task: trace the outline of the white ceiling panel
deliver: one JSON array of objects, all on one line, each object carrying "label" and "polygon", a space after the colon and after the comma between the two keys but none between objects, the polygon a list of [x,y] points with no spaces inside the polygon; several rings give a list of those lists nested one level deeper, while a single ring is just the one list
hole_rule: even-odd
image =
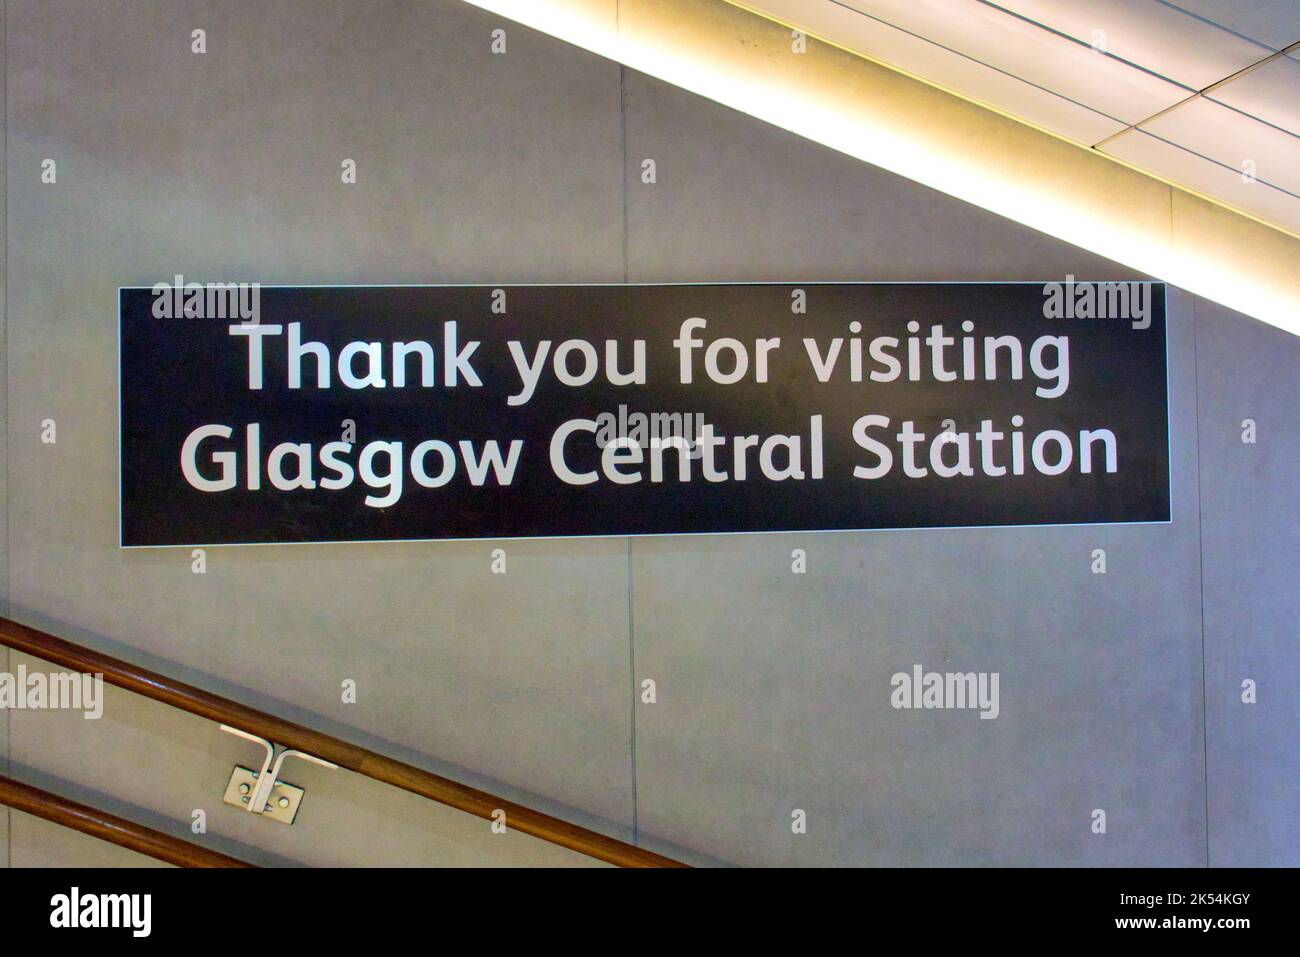
[{"label": "white ceiling panel", "polygon": [[1195,90],[1202,89],[1268,56],[1273,50],[1155,0],[990,0],[992,5],[1002,7],[1090,45],[1096,45],[1114,55]]},{"label": "white ceiling panel", "polygon": [[1294,232],[1300,232],[1300,199],[1260,182],[1246,182],[1241,175],[1185,150],[1138,130],[1132,130],[1107,143],[1103,151],[1193,190],[1212,196]]},{"label": "white ceiling panel", "polygon": [[1038,85],[1128,124],[1136,123],[1184,98],[1186,91],[1170,82],[1123,63],[1072,40],[1064,38],[977,0],[836,0],[841,3]]},{"label": "white ceiling panel", "polygon": [[1263,44],[1274,50],[1280,50],[1300,40],[1300,2],[1296,0],[1172,0],[1167,4],[1205,18]]},{"label": "white ceiling panel", "polygon": [[1241,172],[1248,161],[1252,163],[1257,178],[1300,196],[1300,137],[1282,131],[1204,97],[1197,97],[1142,125],[1141,129]]},{"label": "white ceiling panel", "polygon": [[827,39],[851,51],[875,59],[1068,138],[1089,145],[1123,130],[1126,125],[1011,75],[836,3],[823,0],[747,0],[747,5],[794,26]]},{"label": "white ceiling panel", "polygon": [[1219,87],[1207,94],[1210,98],[1296,134],[1300,136],[1300,61],[1290,56],[1283,56]]},{"label": "white ceiling panel", "polygon": [[[1300,0],[730,0],[1032,124],[1108,154],[1300,234],[1300,53],[1274,55],[1300,41]],[[1242,182],[1250,160],[1256,182]]]}]

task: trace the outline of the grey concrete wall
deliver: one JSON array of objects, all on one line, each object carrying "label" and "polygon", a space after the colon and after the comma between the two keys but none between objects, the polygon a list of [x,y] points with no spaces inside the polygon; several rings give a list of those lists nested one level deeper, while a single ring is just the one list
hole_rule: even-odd
[{"label": "grey concrete wall", "polygon": [[[7,331],[7,269],[0,269],[0,614],[8,615],[8,514],[7,479],[8,393],[7,380],[8,358]],[[0,16],[0,117],[5,133],[0,139],[0,184],[6,184],[7,134],[7,38],[5,16]],[[8,807],[0,807],[0,867],[9,864],[9,837],[10,813]],[[7,186],[0,190],[0,263],[7,263]],[[7,711],[0,710],[0,766],[8,768],[9,723]],[[0,646],[0,671],[8,672],[8,649]]]},{"label": "grey concrete wall", "polygon": [[[1283,396],[1248,390],[1258,370],[1254,348],[1233,337],[1242,323],[1171,291],[1169,328],[1174,519],[1170,525],[506,543],[508,575],[490,575],[490,542],[209,549],[207,575],[191,575],[189,550],[122,552],[116,547],[116,287],[172,277],[288,283],[921,279],[1131,278],[1129,270],[458,3],[212,3],[10,3],[9,9],[9,578],[14,616],[624,837],[699,861],[747,864],[1193,864],[1300,860],[1294,812],[1286,810],[1296,660],[1285,644],[1296,619],[1284,578],[1238,581],[1249,528],[1284,525],[1296,481],[1261,464],[1294,455],[1295,425],[1280,421]],[[186,833],[191,808],[209,807],[210,841],[275,863],[434,863],[548,861],[545,849],[493,845],[483,826],[343,773],[302,767],[306,817],[290,831],[219,805],[223,782],[247,750],[206,723],[115,693],[101,722],[40,712],[14,715],[13,756],[23,772]],[[966,712],[897,712],[888,707],[889,675],[912,666],[1002,672],[1002,716],[985,722]],[[1242,418],[1236,403],[1260,407],[1274,451],[1212,444],[1206,414]],[[14,863],[70,858],[42,829],[15,826]],[[1248,499],[1217,494],[1198,465],[1212,456],[1219,476],[1254,467]],[[1241,669],[1270,676],[1255,710],[1230,709]],[[1273,576],[1300,557],[1295,536],[1270,539]],[[1256,336],[1294,383],[1294,354]],[[633,686],[647,676],[658,682],[658,703],[639,704]],[[1261,652],[1243,659],[1235,636],[1247,622]],[[1248,792],[1216,778],[1249,770],[1262,783]],[[58,158],[58,185],[39,184],[39,162]],[[508,54],[489,53],[489,30],[507,28]],[[808,551],[808,575],[790,575],[791,548]],[[358,185],[339,183],[341,159],[358,161]],[[207,29],[208,54],[189,53],[192,28]],[[44,417],[58,420],[58,444],[38,442]],[[1108,551],[1108,574],[1090,573],[1092,549]],[[639,182],[641,159],[656,159],[658,183]],[[359,683],[356,705],[339,701],[343,678]],[[1108,811],[1107,834],[1090,833],[1094,808]],[[807,811],[808,833],[791,833],[792,810]]]},{"label": "grey concrete wall", "polygon": [[[1296,642],[1300,611],[1300,424],[1295,413],[1300,387],[1300,339],[1200,299],[1196,302],[1197,327],[1199,426],[1205,603],[1204,610],[1210,859],[1215,866],[1295,866],[1300,863],[1300,653]],[[1245,420],[1256,423],[1256,442],[1243,442]],[[1243,699],[1245,680],[1258,686],[1253,705]]]}]

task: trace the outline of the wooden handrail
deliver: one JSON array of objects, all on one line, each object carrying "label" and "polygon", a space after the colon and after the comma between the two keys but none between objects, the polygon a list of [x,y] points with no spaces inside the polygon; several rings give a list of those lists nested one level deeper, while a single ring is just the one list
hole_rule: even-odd
[{"label": "wooden handrail", "polygon": [[625,867],[686,867],[680,862],[515,803],[332,736],[283,719],[0,616],[0,644],[68,668],[87,673],[102,673],[107,683],[220,723],[230,725],[293,749],[300,750],[366,776],[491,821],[495,811],[504,810],[508,827],[609,863]]},{"label": "wooden handrail", "polygon": [[251,868],[251,864],[24,783],[0,774],[0,803],[128,849],[182,867],[215,868]]}]

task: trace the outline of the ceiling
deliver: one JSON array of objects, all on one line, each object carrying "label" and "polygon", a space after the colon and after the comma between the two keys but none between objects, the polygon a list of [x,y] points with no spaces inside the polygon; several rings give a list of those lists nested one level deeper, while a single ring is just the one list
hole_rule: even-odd
[{"label": "ceiling", "polygon": [[730,0],[742,6],[1114,158],[1300,236],[1300,0]]}]

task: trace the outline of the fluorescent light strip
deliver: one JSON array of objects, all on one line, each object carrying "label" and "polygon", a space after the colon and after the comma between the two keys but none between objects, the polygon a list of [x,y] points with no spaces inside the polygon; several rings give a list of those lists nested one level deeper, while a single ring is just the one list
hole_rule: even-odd
[{"label": "fluorescent light strip", "polygon": [[[893,117],[856,109],[848,96],[835,96],[835,84],[803,83],[784,71],[765,69],[764,54],[755,53],[749,62],[738,62],[739,52],[725,63],[692,51],[686,43],[675,44],[620,24],[614,0],[462,0],[846,154],[1151,275],[1300,336],[1300,269],[1288,269],[1288,262],[1300,263],[1300,241],[1228,210],[1234,225],[1254,227],[1270,249],[1280,249],[1282,279],[1262,267],[1251,270],[1252,253],[1244,249],[1229,263],[1200,244],[1142,228],[1111,203],[1096,201],[1102,185],[1084,182],[1069,191],[1049,182],[1034,182],[973,151],[962,152],[925,134],[921,121],[906,124]],[[643,0],[624,0],[626,10],[645,16]],[[673,33],[686,37],[693,25],[676,19],[672,24]],[[1112,160],[1081,149],[1082,156],[1107,164]],[[690,0],[696,7],[716,5],[724,0]],[[666,18],[672,11],[659,5],[652,11]],[[1025,128],[1025,135],[1045,135]]]}]

